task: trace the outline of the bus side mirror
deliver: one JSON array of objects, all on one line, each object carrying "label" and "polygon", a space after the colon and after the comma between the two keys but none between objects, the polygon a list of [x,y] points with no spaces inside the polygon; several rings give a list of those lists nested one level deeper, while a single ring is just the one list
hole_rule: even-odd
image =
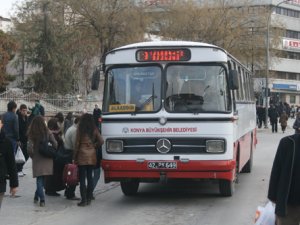
[{"label": "bus side mirror", "polygon": [[239,87],[238,76],[238,72],[235,70],[229,70],[229,88],[232,90],[237,90]]}]

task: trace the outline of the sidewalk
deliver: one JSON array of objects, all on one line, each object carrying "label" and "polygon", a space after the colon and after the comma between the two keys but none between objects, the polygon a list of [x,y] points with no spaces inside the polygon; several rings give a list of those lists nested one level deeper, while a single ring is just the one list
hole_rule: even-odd
[{"label": "sidewalk", "polygon": [[[13,198],[9,196],[9,187],[7,184],[7,191],[5,196],[3,200],[2,206],[0,212],[0,225],[22,225],[26,224],[35,225],[40,225],[42,221],[47,220],[51,221],[51,217],[55,214],[63,214],[67,208],[75,208],[71,210],[75,211],[79,210],[77,204],[80,201],[68,200],[64,197],[64,191],[60,191],[61,196],[57,197],[45,196],[46,206],[41,208],[38,204],[34,204],[33,201],[34,194],[36,187],[35,180],[32,176],[31,160],[29,159],[25,165],[23,171],[27,175],[23,177],[19,177],[19,186],[18,191],[16,197]],[[96,199],[94,200],[95,202],[99,201],[99,195],[111,189],[118,187],[120,183],[114,183],[104,184],[103,175],[102,170],[101,172],[102,174],[94,193]],[[76,191],[76,195],[80,198],[79,187],[77,185]],[[55,221],[52,222],[55,224]]]}]

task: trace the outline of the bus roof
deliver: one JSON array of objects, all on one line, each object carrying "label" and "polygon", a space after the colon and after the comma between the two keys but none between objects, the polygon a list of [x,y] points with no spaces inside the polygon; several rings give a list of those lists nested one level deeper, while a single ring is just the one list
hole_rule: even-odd
[{"label": "bus roof", "polygon": [[188,41],[151,41],[147,42],[142,42],[126,45],[112,50],[117,50],[131,48],[151,47],[168,47],[172,46],[173,47],[184,46],[189,47],[209,47],[221,49],[221,48],[214,45],[209,44],[205,43]]},{"label": "bus roof", "polygon": [[[132,55],[128,54],[128,51],[141,49],[154,48],[174,48],[179,47],[192,48],[199,49],[203,49],[200,51],[207,51],[203,54],[193,54],[191,61],[204,61],[202,62],[215,61],[226,62],[228,55],[227,51],[217,46],[205,43],[188,41],[150,41],[148,42],[143,42],[135,43],[123,46],[113,49],[105,54],[103,58],[104,64],[116,64],[137,63],[135,55],[136,54]],[[209,49],[213,49],[221,51],[224,54],[220,54],[215,52],[210,52]],[[114,54],[118,51],[118,55]]]}]

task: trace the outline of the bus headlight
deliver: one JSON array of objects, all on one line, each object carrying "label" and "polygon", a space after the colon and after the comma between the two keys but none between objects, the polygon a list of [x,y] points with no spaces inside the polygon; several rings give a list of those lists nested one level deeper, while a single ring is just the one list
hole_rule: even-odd
[{"label": "bus headlight", "polygon": [[206,143],[206,152],[211,153],[224,153],[225,151],[225,141],[223,140],[207,140]]},{"label": "bus headlight", "polygon": [[117,152],[115,153],[122,152],[123,152],[123,141],[119,140],[107,140],[107,143],[106,148],[107,152],[111,152],[112,153]]}]

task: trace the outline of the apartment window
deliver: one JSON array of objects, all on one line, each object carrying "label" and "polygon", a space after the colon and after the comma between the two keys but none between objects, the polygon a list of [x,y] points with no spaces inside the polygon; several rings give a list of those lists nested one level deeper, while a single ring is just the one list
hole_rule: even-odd
[{"label": "apartment window", "polygon": [[288,74],[288,79],[291,80],[297,80],[297,74],[289,73]]},{"label": "apartment window", "polygon": [[283,8],[281,7],[277,7],[275,11],[277,15],[278,14],[283,15],[291,17],[300,18],[300,12],[295,10]]},{"label": "apartment window", "polygon": [[293,59],[300,60],[300,53],[294,52],[288,52],[287,55],[288,53],[288,58],[291,59]]},{"label": "apartment window", "polygon": [[286,30],[286,37],[296,39],[300,39],[300,32],[296,31],[288,30]]},{"label": "apartment window", "polygon": [[290,95],[290,104],[295,104],[296,102],[296,96],[294,95]]},{"label": "apartment window", "polygon": [[276,51],[275,50],[277,57],[290,59],[299,60],[300,60],[300,52],[296,52],[282,51],[278,51],[280,50]]},{"label": "apartment window", "polygon": [[287,79],[287,73],[285,72],[281,72],[277,71],[276,73],[272,74],[273,79],[274,78],[281,79]]}]

